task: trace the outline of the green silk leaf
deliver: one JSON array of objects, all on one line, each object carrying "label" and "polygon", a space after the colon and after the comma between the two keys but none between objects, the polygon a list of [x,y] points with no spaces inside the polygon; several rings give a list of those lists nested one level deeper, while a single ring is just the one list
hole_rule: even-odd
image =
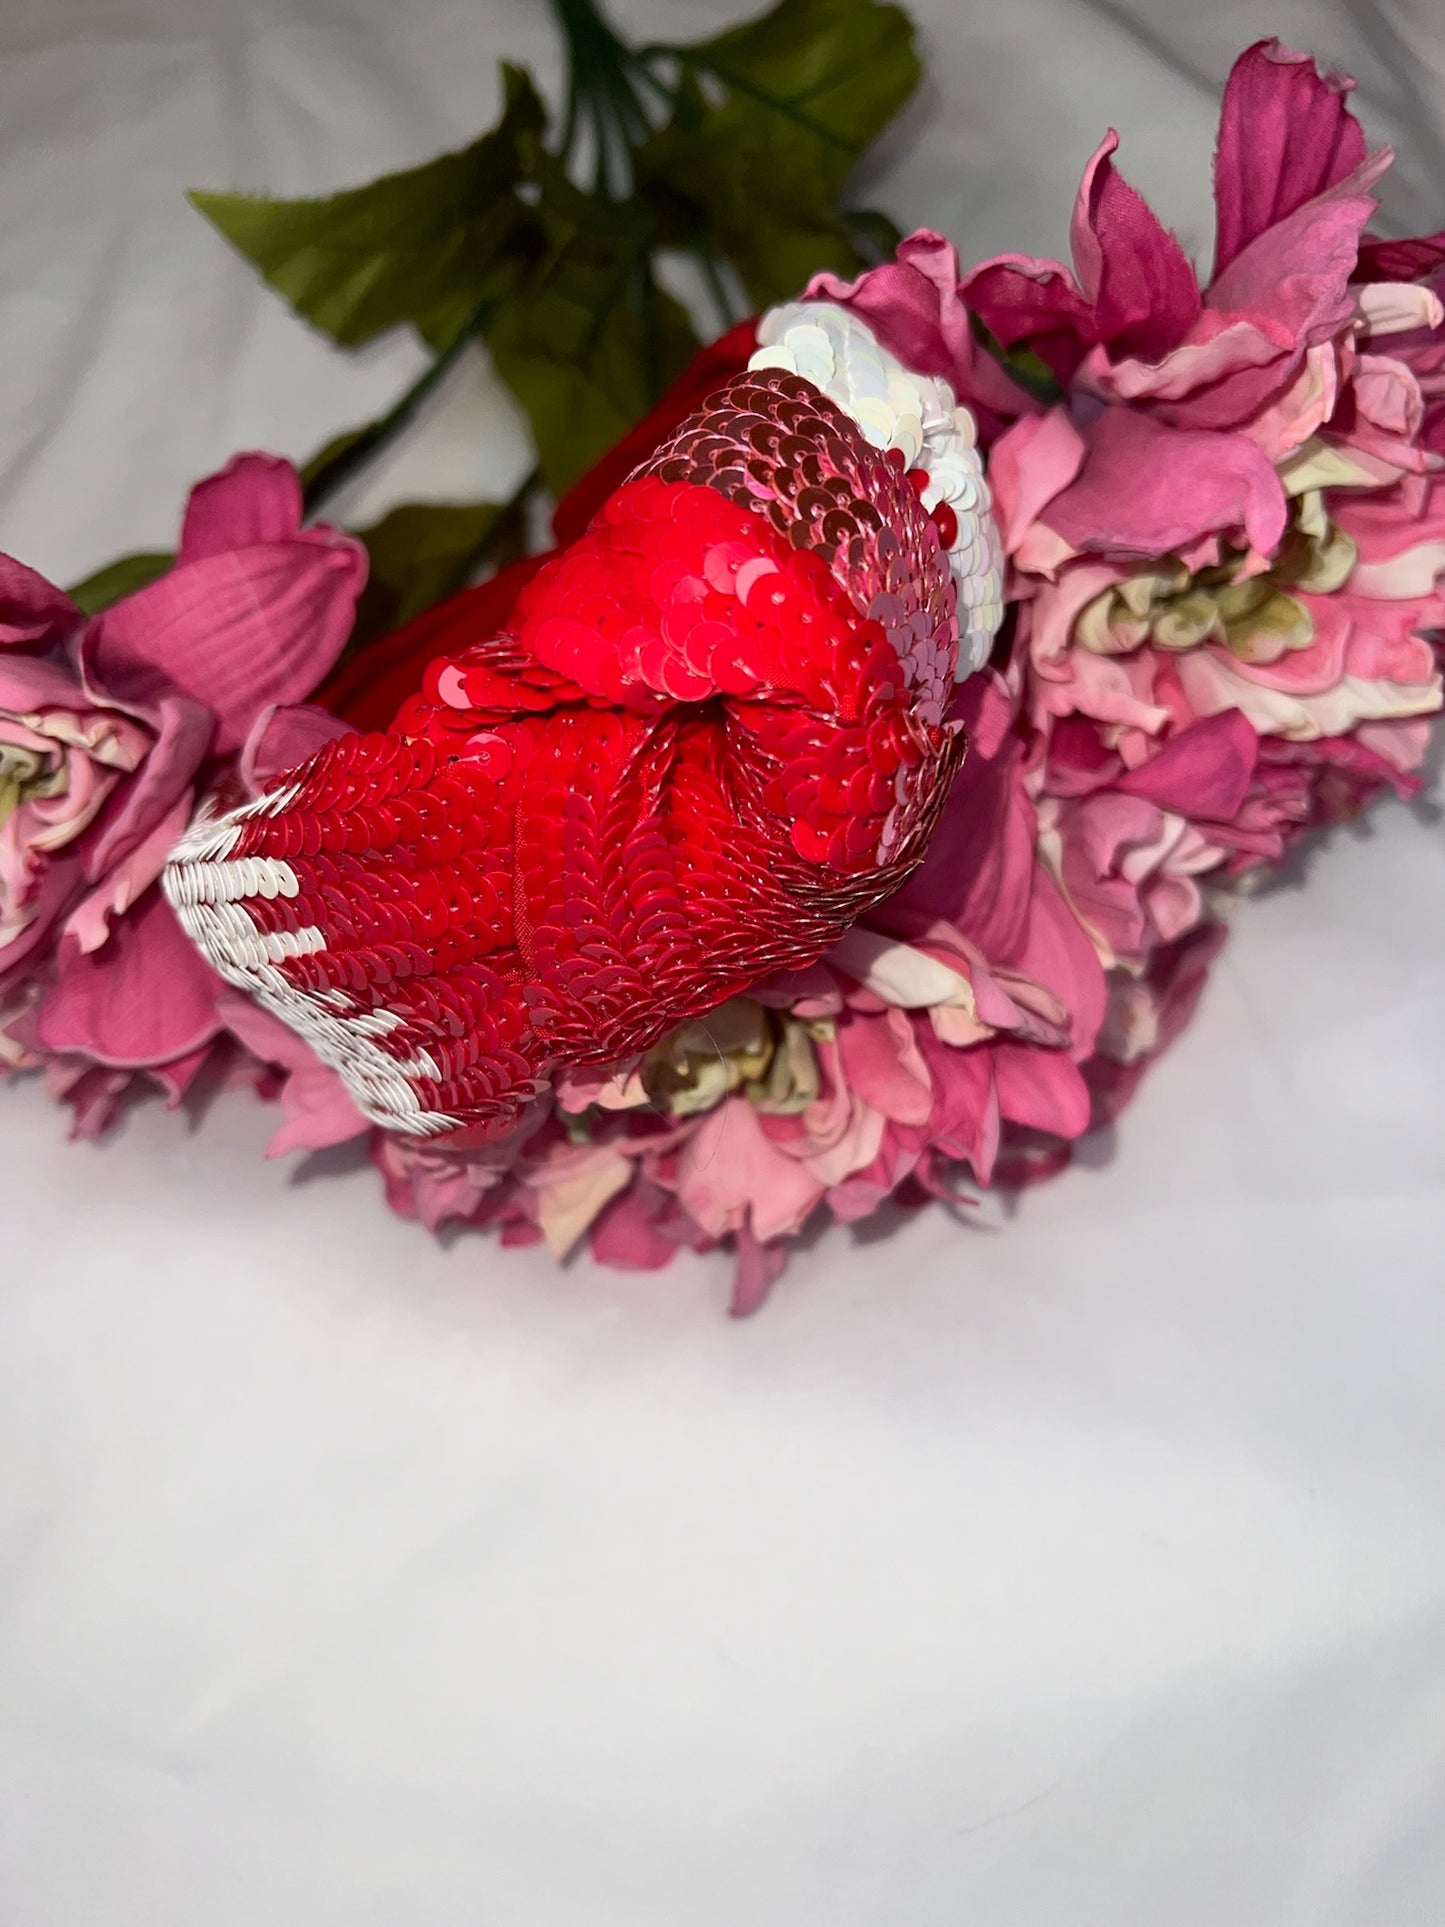
[{"label": "green silk leaf", "polygon": [[549,243],[546,257],[493,318],[485,333],[498,371],[529,416],[544,483],[559,495],[645,414],[662,390],[685,366],[700,345],[683,307],[656,286],[650,261],[655,235],[647,210],[635,202],[618,203],[577,189],[557,167],[542,174],[542,194],[535,210]]},{"label": "green silk leaf", "polygon": [[308,322],[343,346],[356,347],[399,325],[412,324],[434,348],[444,349],[487,300],[504,298],[529,254],[530,209],[517,190],[527,175],[545,124],[545,110],[527,74],[504,65],[505,105],[499,125],[466,148],[427,163],[321,199],[280,200],[195,191],[190,200]]},{"label": "green silk leaf", "polygon": [[[704,42],[654,51],[680,60],[685,73],[672,118],[639,155],[638,180],[671,238],[706,236],[709,250],[733,262],[754,301],[763,306],[795,295],[817,271],[855,272],[864,262],[855,238],[860,217],[842,212],[839,199],[855,162],[909,100],[920,75],[910,20],[900,8],[875,0],[782,0],[769,13]],[[867,239],[877,244],[879,217],[864,217]]]},{"label": "green silk leaf", "polygon": [[509,525],[519,518],[505,505],[484,502],[467,504],[406,504],[396,507],[369,528],[357,531],[369,554],[368,582],[360,600],[350,648],[354,649],[398,627],[462,587],[496,548],[509,540]]}]

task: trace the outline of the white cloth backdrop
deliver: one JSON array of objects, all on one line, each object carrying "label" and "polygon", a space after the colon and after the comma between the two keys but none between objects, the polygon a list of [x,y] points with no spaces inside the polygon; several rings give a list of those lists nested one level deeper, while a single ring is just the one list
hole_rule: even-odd
[{"label": "white cloth backdrop", "polygon": [[[1388,806],[1243,916],[1192,1034],[1148,1081],[1117,1137],[1061,1181],[964,1231],[930,1213],[883,1243],[831,1232],[800,1258],[761,1318],[728,1323],[721,1258],[638,1279],[462,1239],[444,1249],[386,1213],[373,1176],[263,1163],[268,1115],[236,1097],[197,1133],[153,1107],[105,1147],[72,1147],[36,1087],[0,1091],[0,1918],[16,1927],[974,1927],[1438,1927],[1445,1910],[1445,842],[1434,810]],[[419,361],[404,341],[348,361],[291,320],[184,205],[186,184],[322,191],[464,142],[494,109],[499,55],[557,73],[545,8],[511,0],[7,0],[0,16],[0,544],[67,581],[124,548],[168,543],[187,482],[244,446],[304,453],[396,392]],[[968,252],[1062,249],[1076,177],[1105,125],[1122,128],[1125,167],[1203,254],[1216,88],[1234,50],[1271,28],[1354,69],[1370,127],[1402,148],[1388,224],[1416,232],[1445,220],[1445,26],[1438,0],[1211,0],[933,0],[919,6],[932,79],[872,191],[903,222],[944,226]],[[436,412],[393,492],[505,490],[524,456],[511,406],[498,395]],[[730,0],[621,8],[649,32],[700,32],[735,12]]]}]

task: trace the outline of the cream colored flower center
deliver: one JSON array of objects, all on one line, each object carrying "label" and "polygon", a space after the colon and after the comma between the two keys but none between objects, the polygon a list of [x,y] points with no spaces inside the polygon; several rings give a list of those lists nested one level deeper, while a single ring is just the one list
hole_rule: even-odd
[{"label": "cream colored flower center", "polygon": [[64,758],[53,758],[27,746],[0,741],[0,829],[23,803],[39,799],[48,799],[64,793],[68,783],[68,769]]},{"label": "cream colored flower center", "polygon": [[1213,642],[1225,646],[1243,663],[1266,664],[1311,645],[1315,634],[1313,618],[1293,591],[1325,595],[1340,588],[1352,572],[1357,556],[1354,542],[1329,522],[1319,489],[1299,495],[1278,552],[1266,571],[1244,576],[1245,551],[1227,550],[1220,563],[1192,574],[1175,556],[1145,565],[1086,605],[1076,623],[1075,641],[1099,654],[1125,653],[1147,641],[1164,650],[1181,651]]},{"label": "cream colored flower center", "polygon": [[704,1017],[682,1025],[649,1052],[641,1068],[641,1081],[654,1102],[677,1116],[692,1116],[712,1108],[739,1089],[762,1112],[790,1115],[802,1112],[819,1095],[820,1077],[813,1043],[832,1036],[831,1023],[803,1021],[786,1012],[770,1009],[749,998],[737,996]]}]

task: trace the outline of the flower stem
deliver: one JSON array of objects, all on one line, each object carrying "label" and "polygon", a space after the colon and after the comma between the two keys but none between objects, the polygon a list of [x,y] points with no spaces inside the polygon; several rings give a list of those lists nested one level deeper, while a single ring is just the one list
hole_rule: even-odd
[{"label": "flower stem", "polygon": [[342,438],[331,454],[324,456],[306,477],[303,492],[304,513],[311,519],[410,422],[457,361],[468,343],[482,330],[494,303],[489,299],[471,314],[450,343],[382,416],[352,436]]},{"label": "flower stem", "polygon": [[[567,112],[560,153],[564,163],[569,160],[584,117],[591,120],[595,139],[595,192],[625,199],[631,188],[631,156],[635,148],[650,136],[652,124],[637,81],[653,79],[641,68],[632,49],[616,33],[595,0],[549,0],[568,51]],[[615,179],[612,163],[614,154],[619,165]]]}]

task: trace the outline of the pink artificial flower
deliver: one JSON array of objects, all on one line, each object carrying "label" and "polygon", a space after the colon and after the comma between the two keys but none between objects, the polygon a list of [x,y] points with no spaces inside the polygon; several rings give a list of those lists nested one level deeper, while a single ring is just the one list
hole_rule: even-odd
[{"label": "pink artificial flower", "polygon": [[[283,706],[304,697],[335,660],[348,635],[366,564],[360,545],[330,529],[302,529],[299,482],[286,462],[257,455],[241,457],[192,492],[175,564],[165,576],[87,621],[61,591],[9,558],[0,558],[0,997],[11,1055],[59,1062],[83,1129],[100,1129],[135,1070],[147,1071],[177,1100],[197,1071],[221,1026],[217,981],[177,925],[155,882],[203,791],[241,783],[239,764],[281,766],[299,737]],[[104,1087],[86,1079],[91,1067],[105,1073]]]},{"label": "pink artificial flower", "polygon": [[[1088,165],[1073,216],[1073,266],[1007,255],[962,276],[937,236],[913,236],[894,264],[846,285],[821,276],[808,292],[856,307],[898,352],[951,376],[963,399],[984,409],[989,481],[1010,564],[1009,597],[1017,605],[1010,672],[1029,859],[1056,894],[1063,923],[1108,971],[1110,1012],[1093,1055],[1085,973],[1033,970],[1032,1021],[1047,1022],[1038,987],[1057,993],[1060,1028],[1023,1044],[994,1021],[987,1046],[964,1044],[986,1017],[978,961],[1020,960],[980,935],[968,912],[946,919],[970,952],[960,967],[977,1002],[935,1003],[919,1041],[938,1090],[960,1100],[946,1132],[938,1104],[928,1124],[930,1150],[962,1151],[982,1179],[1007,1145],[1009,1175],[1058,1167],[1081,1110],[1060,1102],[1082,1037],[1082,1085],[1107,1115],[1192,1008],[1216,941],[1209,894],[1261,861],[1276,860],[1303,829],[1351,813],[1383,785],[1409,793],[1442,692],[1437,658],[1445,622],[1445,237],[1389,244],[1364,237],[1387,152],[1371,158],[1347,103],[1351,83],[1268,41],[1237,62],[1225,93],[1216,170],[1218,241],[1213,278],[1204,285],[1175,239],[1115,170],[1112,132]],[[1002,347],[1008,370],[1052,372],[1056,399],[1038,402],[980,363],[975,322]],[[1048,901],[1016,864],[1001,902]],[[922,876],[965,874],[946,865],[947,822]],[[868,921],[894,929],[915,885]],[[910,1127],[889,1122],[889,1151]]]},{"label": "pink artificial flower", "polygon": [[[1078,283],[1054,263],[1044,278],[1016,263],[987,265],[965,283],[1000,338],[1051,360],[1068,386],[1063,403],[1009,427],[994,448],[989,472],[1011,561],[1026,705],[1039,735],[1030,776],[1053,866],[1107,959],[1142,968],[1153,945],[1175,941],[1205,912],[1196,878],[1280,855],[1290,838],[1388,783],[1408,791],[1442,693],[1435,639],[1445,630],[1445,434],[1445,309],[1433,284],[1445,271],[1438,243],[1364,244],[1370,184],[1389,157],[1366,164],[1364,138],[1345,105],[1349,84],[1265,42],[1237,62],[1225,98],[1216,181],[1219,222],[1217,275],[1196,309],[1178,247],[1112,171],[1109,143],[1087,175],[1074,225]],[[1189,796],[1142,811],[1144,770],[1212,719],[1238,720],[1233,804]],[[1043,327],[1036,311],[1043,281],[1057,298]]]},{"label": "pink artificial flower", "polygon": [[[1113,134],[1089,163],[1074,215],[1074,267],[1004,256],[962,277],[950,245],[927,231],[910,237],[893,263],[848,282],[820,275],[806,292],[855,309],[908,366],[946,376],[978,417],[1016,605],[1010,670],[966,683],[958,699],[972,747],[923,867],[814,966],[755,986],[752,997],[810,1028],[816,1081],[797,1105],[774,1106],[723,1078],[711,1107],[680,1118],[653,1110],[635,1064],[563,1080],[557,1108],[481,1156],[375,1139],[392,1201],[432,1222],[494,1223],[511,1242],[545,1238],[560,1255],[585,1235],[600,1261],[646,1268],[729,1239],[737,1256],[734,1310],[755,1310],[781,1269],[790,1243],[819,1210],[851,1223],[889,1199],[956,1194],[959,1171],[1017,1182],[1061,1168],[1074,1139],[1115,1112],[1192,1011],[1223,935],[1210,900],[1309,827],[1351,812],[1379,786],[1410,787],[1441,692],[1431,637],[1445,627],[1439,580],[1445,564],[1445,242],[1375,243],[1363,237],[1387,154],[1369,159],[1342,80],[1267,41],[1242,56],[1226,89],[1216,175],[1218,246],[1213,279],[1204,286],[1175,240],[1115,170]],[[1040,364],[1058,381],[1052,402],[1031,393]],[[978,321],[1006,351],[1007,367],[981,347]]]},{"label": "pink artificial flower", "polygon": [[1374,201],[1369,191],[1390,162],[1388,151],[1367,159],[1362,133],[1344,103],[1352,82],[1318,76],[1311,61],[1272,40],[1260,42],[1238,59],[1225,90],[1215,176],[1218,239],[1214,278],[1204,290],[1178,242],[1113,167],[1119,138],[1111,131],[1085,170],[1072,222],[1074,272],[1056,262],[1009,255],[980,264],[961,284],[961,298],[1007,349],[1030,349],[1069,388],[1141,407],[1175,428],[1231,430],[1252,422],[1299,381],[1309,350],[1334,338],[1354,314],[1348,287]]},{"label": "pink artificial flower", "polygon": [[1027,737],[1002,681],[987,674],[964,686],[960,700],[973,744],[925,863],[907,885],[844,938],[813,971],[772,979],[755,994],[809,1017],[827,1017],[836,1027],[836,1043],[818,1049],[824,1084],[818,1100],[797,1117],[757,1117],[740,1098],[684,1151],[679,1193],[691,1216],[715,1236],[745,1224],[764,1243],[795,1233],[820,1201],[845,1222],[864,1217],[911,1180],[929,1191],[953,1189],[947,1168],[967,1163],[980,1183],[988,1183],[1005,1127],[1027,1125],[1072,1141],[1089,1127],[1091,1102],[1082,1072],[1103,1017],[1105,989],[1100,961],[1037,849],[1040,828],[1025,786]]},{"label": "pink artificial flower", "polygon": [[373,1161],[383,1178],[388,1204],[400,1215],[419,1219],[434,1235],[447,1224],[474,1221],[486,1197],[504,1181],[505,1165],[447,1151],[422,1140],[380,1130],[373,1132],[371,1143]]}]

